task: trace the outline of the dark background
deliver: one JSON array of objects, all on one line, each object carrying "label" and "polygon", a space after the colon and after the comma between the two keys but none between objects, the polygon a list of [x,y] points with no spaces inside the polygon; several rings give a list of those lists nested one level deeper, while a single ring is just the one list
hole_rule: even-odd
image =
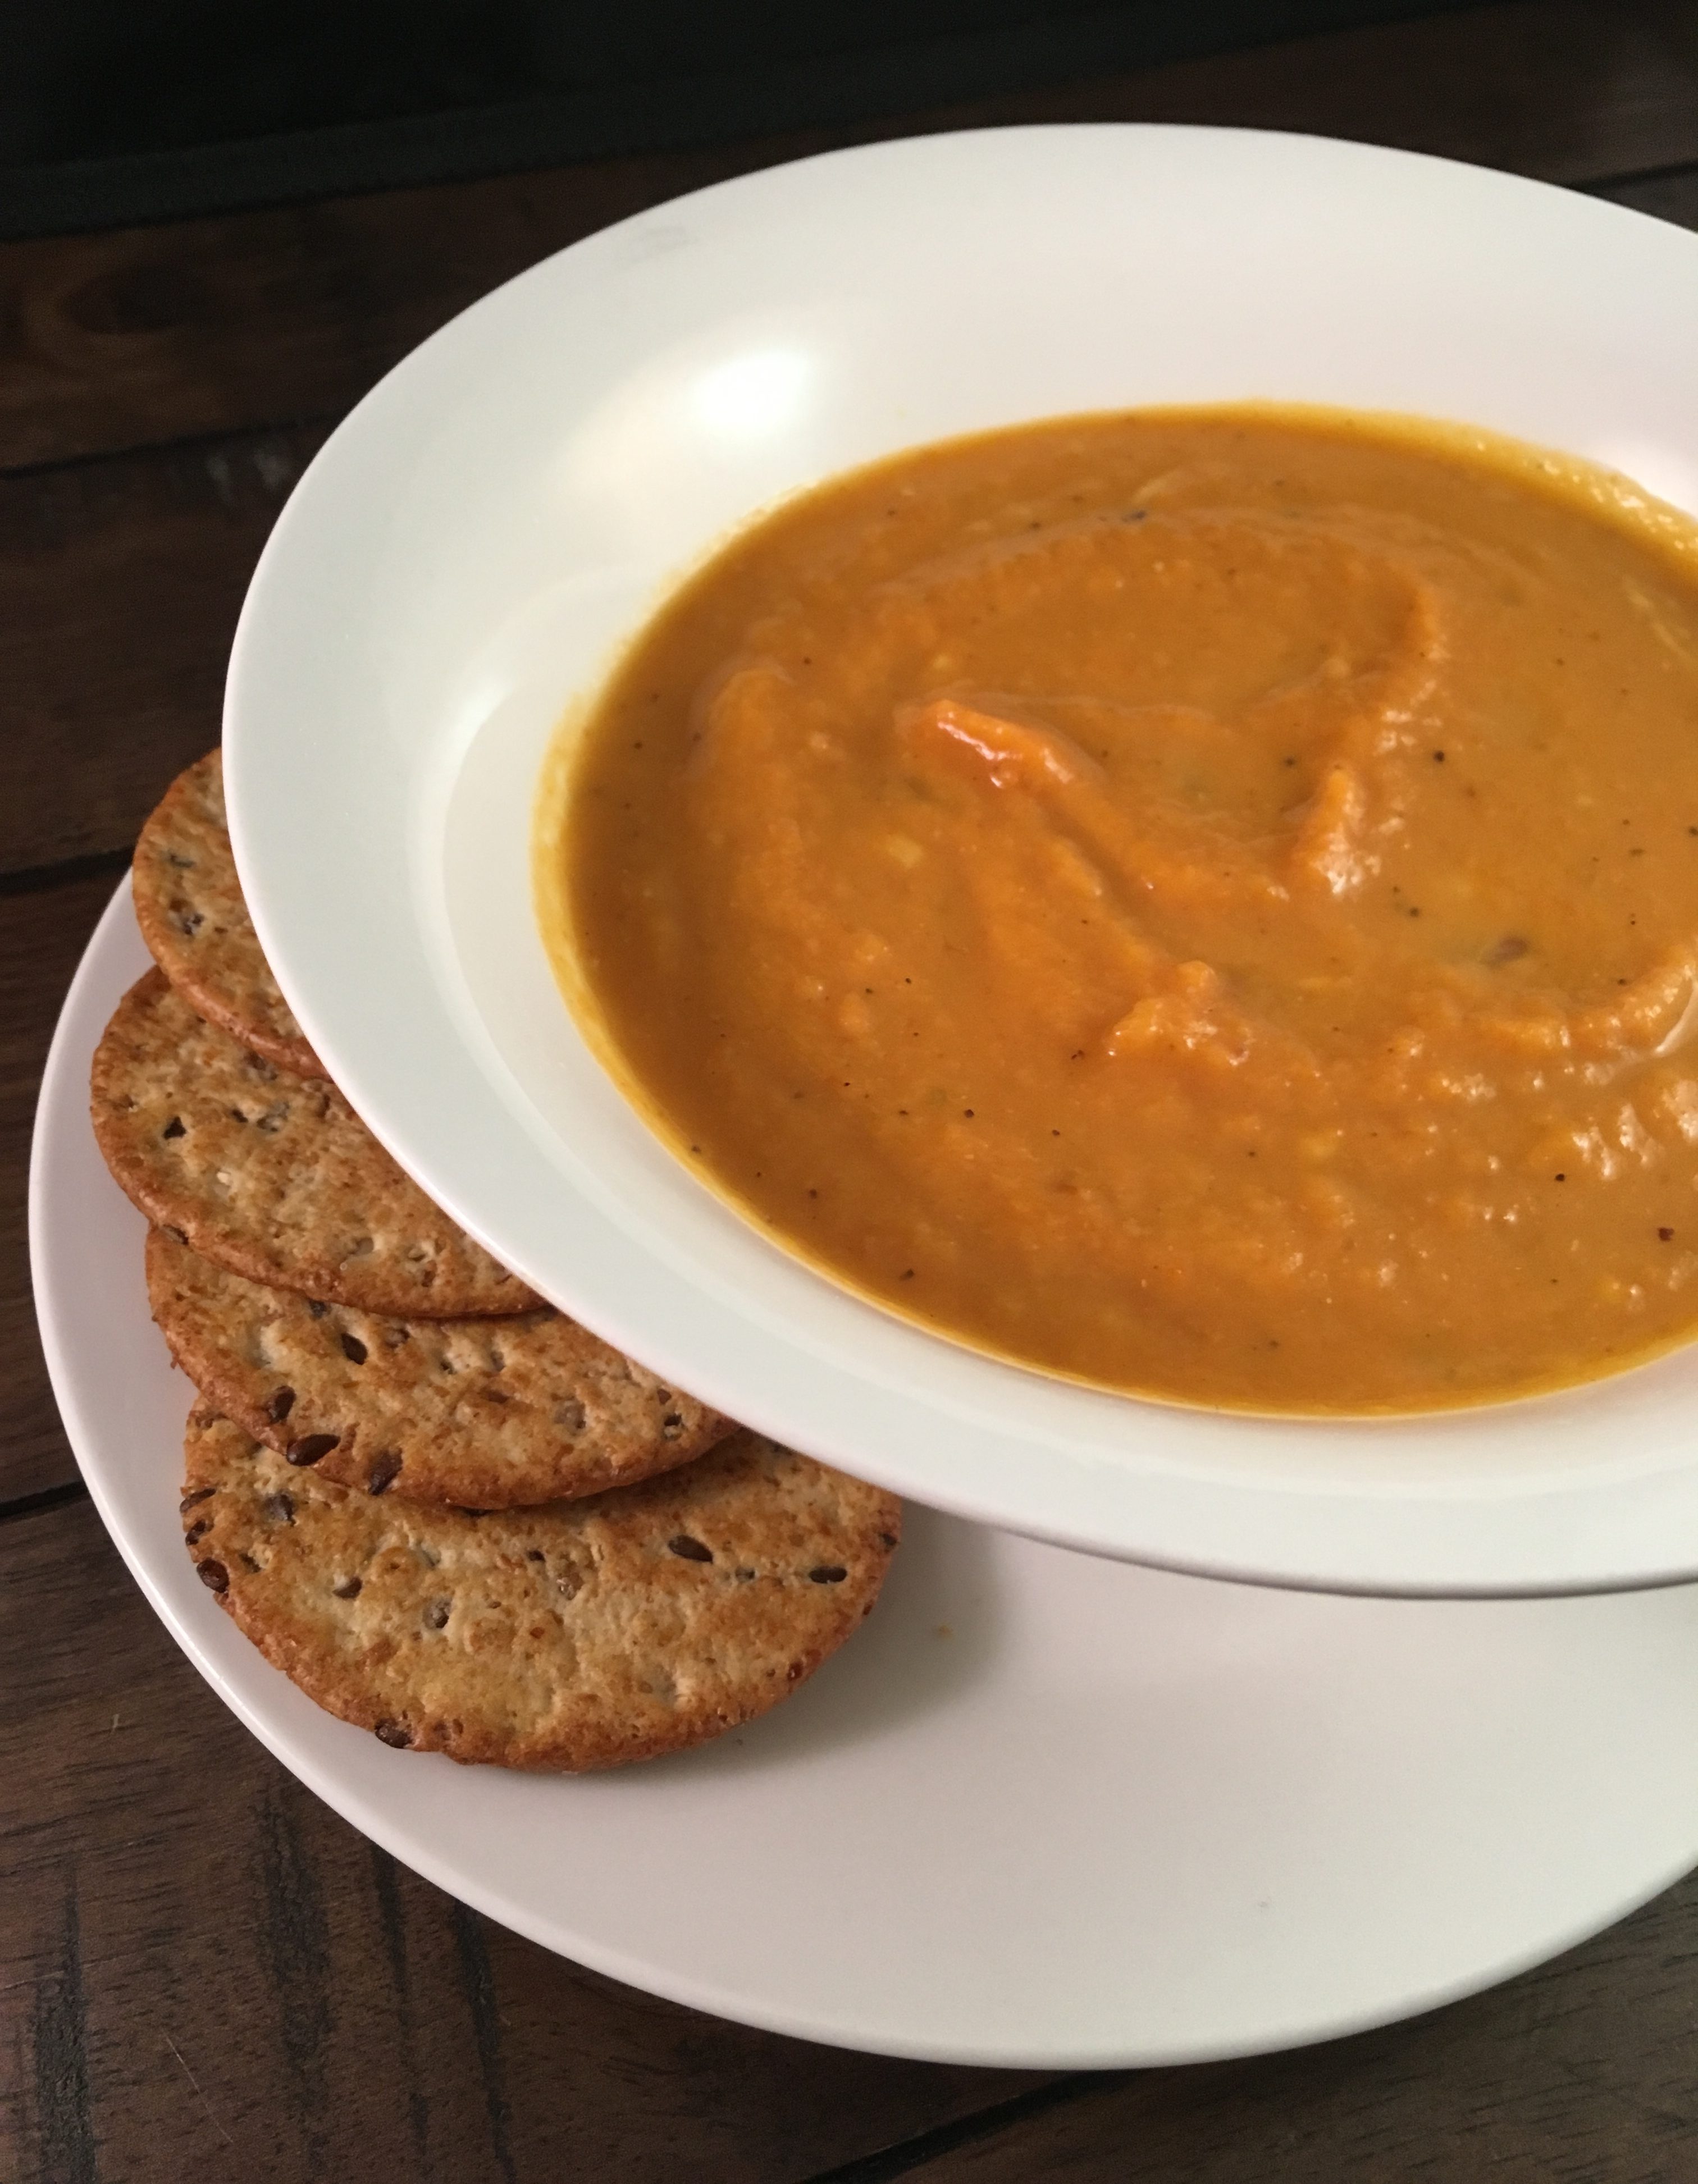
[{"label": "dark background", "polygon": [[1136,0],[1107,7],[1070,0],[0,0],[0,234],[52,232],[535,166],[620,152],[683,148],[762,132],[850,122],[1348,26],[1454,11],[1460,0]]}]

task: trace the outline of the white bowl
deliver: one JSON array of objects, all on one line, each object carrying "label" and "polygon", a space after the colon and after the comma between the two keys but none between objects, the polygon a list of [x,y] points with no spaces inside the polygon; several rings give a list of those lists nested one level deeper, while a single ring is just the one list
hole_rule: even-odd
[{"label": "white bowl", "polygon": [[392,372],[332,437],[292,498],[256,573],[233,651],[225,726],[232,836],[255,922],[286,994],[334,1076],[394,1155],[476,1235],[564,1308],[683,1385],[794,1445],[938,1507],[1060,1542],[1183,1570],[1361,1591],[1514,1593],[1627,1587],[1698,1575],[1698,1347],[1570,1393],[1411,1421],[1313,1424],[1190,1411],[1091,1392],[969,1352],[862,1303],[778,1250],[686,1173],[633,1115],[582,1042],[552,978],[532,912],[527,849],[534,785],[550,734],[668,587],[738,521],[800,486],[910,443],[1044,415],[1161,402],[1276,398],[1381,408],[1472,421],[1618,466],[1670,501],[1698,511],[1698,238],[1617,209],[1500,175],[1362,146],[1231,131],[1106,126],[954,135],[834,154],[721,186],[637,217],[548,260],[466,312]]}]

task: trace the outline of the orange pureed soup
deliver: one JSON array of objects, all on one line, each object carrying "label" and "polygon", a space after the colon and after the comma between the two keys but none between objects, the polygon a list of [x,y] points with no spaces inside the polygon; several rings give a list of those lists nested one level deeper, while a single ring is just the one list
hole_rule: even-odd
[{"label": "orange pureed soup", "polygon": [[1416,1410],[1502,1396],[1606,1372],[1698,1329],[1698,531],[1617,477],[1476,432],[1342,413],[1257,407],[1068,418],[919,449],[808,491],[751,526],[696,573],[641,634],[556,770],[538,830],[543,922],[581,1014],[656,1129],[773,1236],[860,1291],[958,1340],[1048,1370],[1157,1397],[1278,1412]]}]

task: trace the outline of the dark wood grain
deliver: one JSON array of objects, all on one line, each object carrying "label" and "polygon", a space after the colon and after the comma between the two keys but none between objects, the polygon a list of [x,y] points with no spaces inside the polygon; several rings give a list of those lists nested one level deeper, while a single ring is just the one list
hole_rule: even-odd
[{"label": "dark wood grain", "polygon": [[[290,486],[338,414],[398,354],[473,295],[565,241],[655,198],[801,146],[793,142],[625,162],[220,221],[0,248],[0,280],[15,289],[0,331],[0,448],[12,415],[34,456],[214,426],[220,433],[0,476],[0,677],[12,730],[0,744],[0,874],[128,847],[152,803],[176,771],[214,738],[228,643],[248,574]],[[1142,115],[1332,129],[1592,180],[1679,155],[1698,161],[1698,75],[1684,9],[1644,1],[1624,9],[1523,0],[1520,3],[1335,36],[1100,82],[932,120]],[[1691,183],[1667,176],[1612,187],[1624,201],[1690,218]]]},{"label": "dark wood grain", "polygon": [[248,2184],[306,2184],[361,2178],[477,2184],[544,2184],[578,2177],[635,2184],[801,2179],[1007,2096],[1032,2078],[880,2061],[742,2030],[639,1995],[556,1959],[482,1920],[376,1851],[292,1781],[201,1683],[144,1604],[86,1503],[0,1524],[0,1690],[8,1694],[0,1747],[7,1825],[0,1847],[0,2176],[32,2184],[103,2178],[145,2184],[232,2173]]},{"label": "dark wood grain", "polygon": [[260,2184],[362,2178],[537,2184],[564,2179],[960,2184],[1109,2178],[1194,2184],[1400,2184],[1421,2178],[1637,2184],[1698,2176],[1698,1880],[1553,1967],[1417,2024],[1300,2054],[1214,2069],[1081,2081],[933,2070],[835,2053],[741,2031],[621,1989],[501,1933],[377,1853],[291,1781],[203,1685],[154,1620],[77,1493],[30,1323],[23,1234],[25,1173],[36,1083],[64,984],[143,816],[172,774],[215,738],[226,647],[248,574],[291,484],[331,424],[401,353],[495,281],[612,219],[706,181],[839,141],[916,128],[1050,119],[1159,119],[1299,128],[1415,147],[1584,186],[1645,211],[1698,227],[1698,13],[1687,0],[1523,0],[822,134],[1,249],[0,254],[0,2177],[22,2184],[160,2184],[231,2171]]},{"label": "dark wood grain", "polygon": [[125,231],[11,243],[0,248],[0,468],[339,415],[400,355],[476,297],[528,265],[614,220],[715,180],[838,143],[926,129],[1051,120],[1150,120],[1229,123],[1369,138],[1577,183],[1698,159],[1698,58],[1682,1],[1518,0],[1421,20],[1384,25],[907,115],[866,128],[791,135],[721,149],[593,161],[548,172]]},{"label": "dark wood grain", "polygon": [[325,435],[321,428],[299,427],[214,440],[0,479],[0,684],[7,729],[0,744],[0,875],[130,847],[148,811],[178,771],[217,740],[228,646],[251,571],[288,490]]},{"label": "dark wood grain", "polygon": [[1433,2180],[1492,2180],[1492,2183],[1678,2184],[1698,2173],[1698,2008],[1695,2008],[1695,1965],[1698,1964],[1698,1875],[1615,1929],[1550,1966],[1489,1993],[1413,2023],[1308,2051],[1233,2064],[1114,2078],[1063,2089],[1058,2102],[928,2159],[921,2147],[899,2164],[855,2164],[843,2184],[872,2184],[875,2168],[925,2184],[1073,2184],[1111,2177],[1123,2184],[1261,2184],[1272,2178],[1352,2180],[1350,2184],[1433,2184]]},{"label": "dark wood grain", "polygon": [[1601,187],[1594,193],[1639,211],[1689,228],[1698,229],[1698,166],[1679,170],[1612,182]]},{"label": "dark wood grain", "polygon": [[87,938],[117,883],[116,872],[103,871],[23,894],[0,894],[0,1505],[62,1485],[77,1476],[47,1383],[35,1322],[26,1245],[26,1196],[29,1147],[41,1072],[61,1003]]}]

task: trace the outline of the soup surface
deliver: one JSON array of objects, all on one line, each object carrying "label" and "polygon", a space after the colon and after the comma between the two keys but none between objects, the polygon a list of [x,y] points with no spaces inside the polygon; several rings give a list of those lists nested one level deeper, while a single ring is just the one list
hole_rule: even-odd
[{"label": "soup surface", "polygon": [[632,1095],[683,1158],[783,1242],[859,1290],[958,1339],[1045,1369],[1165,1398],[1273,1411],[1416,1410],[1528,1391],[1626,1363],[1698,1328],[1698,531],[1620,479],[1473,432],[1336,413],[1255,407],[1065,419],[919,449],[804,493],[740,534],[683,587],[636,642],[577,738],[538,832],[543,916],[570,990]]}]

